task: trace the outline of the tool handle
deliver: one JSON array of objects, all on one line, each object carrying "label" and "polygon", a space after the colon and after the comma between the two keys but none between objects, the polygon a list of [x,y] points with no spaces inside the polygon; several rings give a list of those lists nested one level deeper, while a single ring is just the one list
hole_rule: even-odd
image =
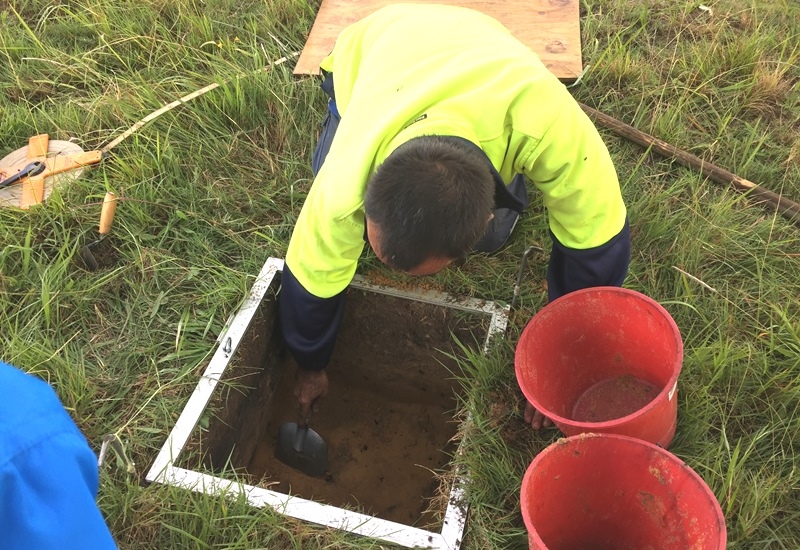
[{"label": "tool handle", "polygon": [[49,134],[41,134],[30,138],[27,151],[27,158],[30,159],[47,157],[49,149]]},{"label": "tool handle", "polygon": [[99,234],[102,236],[110,232],[111,226],[114,218],[117,202],[117,196],[112,192],[107,192],[105,196],[101,211],[99,226]]},{"label": "tool handle", "polygon": [[44,173],[36,176],[26,178],[21,183],[22,190],[20,200],[19,207],[24,210],[28,210],[31,206],[40,204],[44,199]]},{"label": "tool handle", "polygon": [[303,414],[302,409],[298,410],[298,415],[297,424],[299,428],[303,430],[307,430],[309,426],[309,422],[313,414],[313,406],[316,401],[316,399],[309,408],[308,414],[306,415]]},{"label": "tool handle", "polygon": [[788,220],[800,225],[800,204],[780,194],[771,191],[685,151],[645,133],[623,122],[583,104],[579,105],[596,122],[620,136],[649,149],[667,158],[672,158],[680,165],[699,170],[703,175],[720,184],[731,184],[736,190],[745,193],[757,202],[769,204]]},{"label": "tool handle", "polygon": [[304,443],[308,435],[308,425],[307,423],[304,425],[298,425],[297,429],[294,435],[294,438],[292,442],[292,446],[293,450],[297,453],[303,453]]}]

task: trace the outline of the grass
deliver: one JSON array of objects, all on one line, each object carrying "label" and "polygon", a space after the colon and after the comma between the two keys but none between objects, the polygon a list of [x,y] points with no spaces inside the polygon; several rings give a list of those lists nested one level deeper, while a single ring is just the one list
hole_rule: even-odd
[{"label": "grass", "polygon": [[[52,139],[73,140],[87,150],[99,148],[161,106],[216,81],[221,87],[161,116],[115,147],[108,159],[31,211],[0,208],[0,357],[48,380],[96,450],[106,434],[117,434],[135,465],[133,474],[113,459],[102,469],[99,503],[121,548],[377,548],[385,545],[295,522],[235,500],[212,498],[140,482],[207,362],[226,319],[237,308],[267,256],[282,256],[311,180],[309,162],[325,100],[312,81],[293,79],[289,65],[260,70],[303,44],[318,5],[295,0],[268,2],[220,0],[71,1],[13,0],[0,10],[0,157],[25,145],[29,136],[47,131]],[[602,130],[618,169],[631,220],[634,256],[626,286],[656,298],[680,326],[686,350],[679,392],[679,428],[670,450],[700,474],[714,491],[725,513],[730,549],[795,549],[800,547],[800,235],[795,225],[738,193]],[[576,99],[775,192],[800,201],[800,8],[793,2],[719,0],[705,4],[583,0],[581,7],[585,76],[571,90]],[[464,548],[523,548],[527,544],[517,502],[521,477],[531,456],[559,436],[553,431],[536,434],[522,426],[520,394],[513,376],[513,347],[526,321],[545,303],[546,254],[532,255],[506,341],[488,356],[470,360],[463,408],[475,421],[464,433],[467,452],[461,459],[471,472],[470,513]],[[541,203],[535,201],[506,248],[492,257],[474,257],[428,282],[448,292],[510,302],[521,255],[531,243],[549,246]],[[93,233],[106,189],[121,195],[111,241],[118,254],[115,264],[91,275],[78,266],[78,250]],[[368,256],[360,269],[398,278]]]}]

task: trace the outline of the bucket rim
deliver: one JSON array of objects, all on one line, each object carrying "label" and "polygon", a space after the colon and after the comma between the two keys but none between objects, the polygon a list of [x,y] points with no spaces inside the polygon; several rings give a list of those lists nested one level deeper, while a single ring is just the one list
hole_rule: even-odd
[{"label": "bucket rim", "polygon": [[[526,398],[536,409],[556,424],[561,424],[584,431],[611,429],[624,422],[629,422],[648,413],[663,402],[665,395],[670,400],[676,397],[678,379],[683,366],[684,350],[683,341],[678,327],[674,320],[667,310],[653,298],[635,290],[610,286],[600,286],[578,290],[562,296],[544,306],[528,321],[515,347],[515,373],[519,387]],[[532,325],[538,314],[552,305],[584,294],[601,293],[621,294],[634,297],[642,300],[655,308],[658,313],[666,320],[676,341],[676,356],[672,374],[662,389],[647,405],[627,415],[609,420],[597,422],[587,422],[570,419],[552,412],[534,397],[522,382],[526,375],[521,368],[519,358],[521,348],[520,343],[526,338],[526,334],[532,334]]]},{"label": "bucket rim", "polygon": [[719,532],[719,538],[717,550],[725,550],[727,543],[727,528],[725,518],[720,504],[716,496],[704,479],[692,468],[674,454],[660,446],[637,438],[618,434],[587,432],[576,435],[560,438],[538,453],[529,464],[523,477],[520,489],[520,504],[522,518],[529,536],[540,548],[546,548],[545,542],[541,538],[535,528],[530,522],[530,510],[529,499],[525,498],[529,489],[531,478],[538,465],[556,450],[579,441],[583,441],[596,438],[621,440],[628,444],[643,446],[651,449],[676,465],[694,481],[708,499],[713,510]]}]

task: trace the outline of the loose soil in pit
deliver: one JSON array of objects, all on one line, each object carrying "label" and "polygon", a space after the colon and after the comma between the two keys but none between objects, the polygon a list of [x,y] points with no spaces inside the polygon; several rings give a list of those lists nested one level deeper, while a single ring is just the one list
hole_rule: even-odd
[{"label": "loose soil in pit", "polygon": [[274,456],[279,424],[298,421],[298,407],[293,391],[295,367],[286,354],[274,353],[279,344],[272,306],[267,306],[265,315],[251,327],[252,335],[240,344],[240,362],[259,363],[260,379],[250,378],[247,383],[255,388],[247,395],[228,395],[223,412],[212,423],[205,441],[207,467],[222,466],[228,459],[234,468],[245,471],[255,485],[344,508],[354,509],[385,519],[423,528],[442,527],[438,517],[443,512],[446,499],[431,500],[449,491],[449,483],[441,488],[436,472],[445,472],[455,445],[452,441],[458,427],[453,418],[460,386],[453,378],[459,366],[448,355],[463,356],[458,342],[471,349],[479,349],[485,340],[491,318],[487,314],[467,312],[408,299],[351,289],[342,327],[328,371],[331,388],[309,424],[327,442],[330,468],[324,478],[311,478],[279,462]]}]

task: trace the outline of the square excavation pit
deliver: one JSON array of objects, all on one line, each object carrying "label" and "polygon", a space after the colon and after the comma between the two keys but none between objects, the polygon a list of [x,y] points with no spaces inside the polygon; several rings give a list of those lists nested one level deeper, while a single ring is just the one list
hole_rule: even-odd
[{"label": "square excavation pit", "polygon": [[327,442],[330,466],[323,479],[309,477],[284,465],[274,457],[279,424],[297,420],[298,406],[292,393],[294,372],[277,330],[277,298],[283,261],[271,257],[265,264],[244,303],[220,335],[215,353],[145,479],[214,495],[244,495],[252,506],[269,507],[284,515],[408,547],[444,549],[459,549],[467,515],[462,489],[468,473],[455,470],[449,459],[460,450],[452,440],[459,428],[453,417],[460,387],[454,376],[459,370],[457,359],[467,351],[484,352],[494,337],[505,333],[509,307],[477,299],[456,299],[443,293],[421,290],[401,290],[367,282],[358,276],[349,287],[345,316],[328,371],[331,391],[309,423]]}]

